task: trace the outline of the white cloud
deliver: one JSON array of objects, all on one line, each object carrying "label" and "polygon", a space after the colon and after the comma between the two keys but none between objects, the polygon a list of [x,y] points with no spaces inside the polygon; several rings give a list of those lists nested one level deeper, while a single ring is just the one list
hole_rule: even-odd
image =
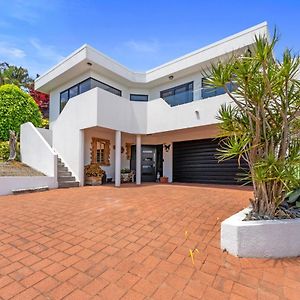
[{"label": "white cloud", "polygon": [[125,42],[125,46],[136,52],[141,53],[156,53],[159,51],[160,47],[159,43],[155,40],[147,41],[139,41],[132,40]]},{"label": "white cloud", "polygon": [[0,55],[6,58],[13,58],[11,59],[20,58],[24,58],[26,55],[25,51],[19,48],[17,48],[8,44],[4,43],[0,43]]},{"label": "white cloud", "polygon": [[45,59],[48,61],[52,62],[56,62],[55,63],[63,59],[64,57],[60,54],[58,52],[53,46],[44,44],[39,40],[35,38],[31,38],[33,39],[30,39],[30,43],[36,51],[35,53],[36,55]]}]

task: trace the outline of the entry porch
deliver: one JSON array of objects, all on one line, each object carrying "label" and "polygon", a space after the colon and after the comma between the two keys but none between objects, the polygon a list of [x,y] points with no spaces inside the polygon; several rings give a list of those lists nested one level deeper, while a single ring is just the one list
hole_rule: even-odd
[{"label": "entry porch", "polygon": [[106,181],[110,182],[114,182],[115,186],[120,186],[122,182],[122,173],[131,171],[134,175],[134,182],[138,185],[144,182],[154,182],[163,176],[168,178],[168,182],[173,182],[173,143],[177,141],[211,138],[215,137],[218,129],[214,126],[204,126],[200,128],[187,129],[147,135],[132,134],[122,131],[99,127],[88,128],[84,130],[83,134],[84,138],[84,166],[94,163],[99,164],[102,170],[105,171]]}]

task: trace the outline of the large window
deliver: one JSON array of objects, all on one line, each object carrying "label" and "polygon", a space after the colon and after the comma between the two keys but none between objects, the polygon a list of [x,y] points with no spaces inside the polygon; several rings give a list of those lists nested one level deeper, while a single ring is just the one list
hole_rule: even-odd
[{"label": "large window", "polygon": [[168,89],[160,92],[160,97],[164,99],[170,106],[174,106],[179,105],[193,101],[193,82],[190,82],[185,84]]},{"label": "large window", "polygon": [[130,94],[130,100],[132,101],[136,101],[147,102],[148,100],[148,95],[136,94]]},{"label": "large window", "polygon": [[89,78],[85,80],[60,93],[60,111],[62,111],[64,107],[70,98],[71,98],[87,91],[95,87],[98,87],[114,94],[120,96],[122,96],[122,91],[113,87],[109,85],[92,78]]},{"label": "large window", "polygon": [[[206,78],[202,78],[202,88],[201,95],[202,99],[203,99],[216,96],[221,95],[226,93],[224,88],[220,87],[213,87],[209,85],[206,81]],[[234,87],[232,83],[227,84],[227,86],[230,92],[231,91],[235,88]]]}]

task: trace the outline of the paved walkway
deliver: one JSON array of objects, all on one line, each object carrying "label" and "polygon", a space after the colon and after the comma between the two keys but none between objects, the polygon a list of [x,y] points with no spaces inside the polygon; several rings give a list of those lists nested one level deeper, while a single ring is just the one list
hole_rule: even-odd
[{"label": "paved walkway", "polygon": [[[300,299],[300,259],[269,260],[251,259],[239,259],[222,252],[219,248],[220,221],[246,206],[251,193],[246,190],[215,187],[172,185],[147,185],[139,187],[124,185],[119,189],[111,186],[78,188],[15,196],[0,197],[0,299],[110,299],[211,299],[215,300],[222,299]],[[200,252],[195,255],[195,266],[188,256],[188,250],[197,248]]]}]

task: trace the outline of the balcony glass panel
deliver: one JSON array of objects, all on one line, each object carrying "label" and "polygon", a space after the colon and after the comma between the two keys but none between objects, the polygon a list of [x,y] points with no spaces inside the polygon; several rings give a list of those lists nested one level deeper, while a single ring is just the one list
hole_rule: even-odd
[{"label": "balcony glass panel", "polygon": [[175,106],[194,101],[193,96],[193,82],[189,83],[174,87],[164,91],[161,91],[160,96],[171,106]]},{"label": "balcony glass panel", "polygon": [[[203,99],[216,96],[221,95],[226,93],[225,89],[221,87],[213,87],[206,83],[206,78],[203,78],[202,81],[202,87],[201,98]],[[232,92],[234,89],[234,84],[232,83],[228,83],[227,86],[228,90]]]}]

